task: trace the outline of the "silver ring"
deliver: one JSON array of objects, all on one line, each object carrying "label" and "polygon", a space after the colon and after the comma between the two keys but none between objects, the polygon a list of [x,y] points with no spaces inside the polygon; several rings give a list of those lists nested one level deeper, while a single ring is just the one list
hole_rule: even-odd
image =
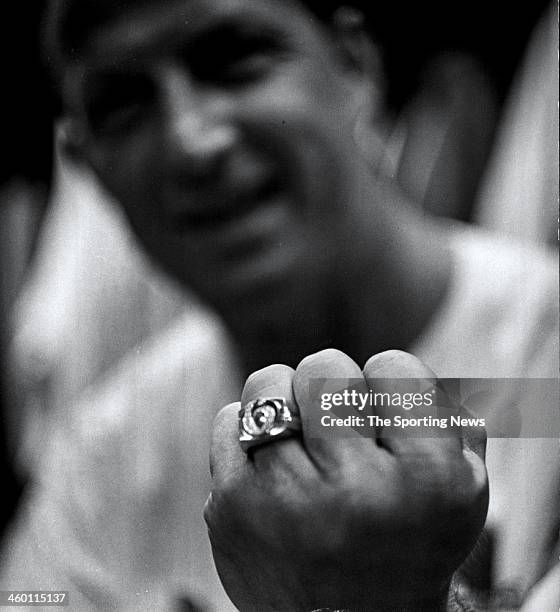
[{"label": "silver ring", "polygon": [[299,433],[301,429],[301,423],[299,415],[296,411],[289,408],[285,398],[281,397],[273,398],[266,397],[253,400],[241,408],[239,412],[239,441],[242,449],[246,452],[252,447],[261,445]]}]

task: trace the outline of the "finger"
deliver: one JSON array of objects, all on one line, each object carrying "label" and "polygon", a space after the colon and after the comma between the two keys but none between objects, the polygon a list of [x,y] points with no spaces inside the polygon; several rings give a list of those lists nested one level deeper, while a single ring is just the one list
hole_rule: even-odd
[{"label": "finger", "polygon": [[[482,426],[462,426],[463,455],[471,466],[475,480],[483,487],[487,481],[487,474],[485,462],[487,439],[486,429]],[[474,416],[465,408],[461,406],[461,416],[468,419]]]},{"label": "finger", "polygon": [[216,416],[213,423],[210,457],[210,471],[215,484],[221,484],[236,476],[244,474],[248,469],[246,456],[239,445],[239,415],[240,403],[236,402],[228,405],[220,410]]},{"label": "finger", "polygon": [[390,425],[381,428],[379,432],[381,445],[395,453],[430,453],[446,451],[460,452],[461,447],[460,436],[453,430],[447,410],[441,411],[442,406],[438,406],[439,394],[432,392],[437,382],[435,374],[417,358],[410,354],[402,351],[393,350],[378,354],[369,359],[364,368],[363,373],[368,384],[376,394],[375,409],[382,418],[390,420]]},{"label": "finger", "polygon": [[[484,461],[485,459],[487,440],[487,435],[485,427],[476,425],[468,425],[462,427],[462,438],[465,454],[473,453]],[[469,411],[465,406],[460,406],[461,416],[467,419],[475,419],[475,415]]]},{"label": "finger", "polygon": [[[284,398],[291,412],[298,412],[292,385],[294,370],[287,365],[275,364],[253,373],[246,381],[242,394],[242,406],[260,398]],[[303,461],[308,461],[298,436],[293,436],[286,438],[278,439],[262,445],[252,447],[247,455],[253,459],[257,467],[266,469],[274,465],[278,467],[281,464],[296,466]]]},{"label": "finger", "polygon": [[[344,458],[358,454],[381,452],[374,440],[376,431],[367,426],[358,428],[346,427],[318,427],[317,423],[321,420],[321,397],[325,391],[339,391],[350,387],[363,395],[368,396],[368,388],[359,367],[352,359],[342,352],[334,349],[328,349],[305,358],[297,367],[293,382],[294,392],[301,414],[305,448],[318,466],[326,468],[331,463],[339,464]],[[347,413],[348,408],[344,407]]]},{"label": "finger", "polygon": [[292,381],[294,374],[294,369],[286,365],[279,364],[275,364],[254,372],[248,377],[243,388],[241,400],[242,406],[260,397],[285,397],[290,408],[294,408],[295,404],[295,399],[292,390]]}]

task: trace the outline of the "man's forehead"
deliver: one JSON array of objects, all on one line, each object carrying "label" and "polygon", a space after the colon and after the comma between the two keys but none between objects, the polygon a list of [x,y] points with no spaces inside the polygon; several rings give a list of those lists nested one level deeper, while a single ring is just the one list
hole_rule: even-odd
[{"label": "man's forehead", "polygon": [[257,27],[266,23],[272,24],[289,29],[296,29],[303,24],[295,18],[304,14],[301,6],[287,0],[174,0],[162,3],[156,1],[143,3],[137,7],[121,12],[112,19],[93,31],[84,46],[82,55],[93,61],[119,57],[124,60],[127,56],[136,58],[153,50],[161,51],[164,46],[193,40],[207,32],[228,23]]}]

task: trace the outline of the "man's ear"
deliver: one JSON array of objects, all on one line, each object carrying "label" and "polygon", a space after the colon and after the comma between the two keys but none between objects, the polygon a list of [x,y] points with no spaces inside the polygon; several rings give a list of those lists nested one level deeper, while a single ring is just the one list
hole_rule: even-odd
[{"label": "man's ear", "polygon": [[360,114],[366,113],[369,117],[375,116],[384,104],[385,85],[380,51],[368,32],[363,13],[359,10],[350,6],[341,6],[333,14],[331,18],[331,30],[338,55],[343,67],[347,72],[348,80],[352,88],[352,96],[356,98],[355,102]]},{"label": "man's ear", "polygon": [[353,122],[352,131],[355,142],[369,163],[376,164],[384,145],[381,135],[384,129],[386,90],[380,51],[368,32],[363,13],[357,9],[349,6],[341,6],[333,14],[331,20],[331,29],[337,52],[346,74],[345,80],[348,85],[348,102],[352,108]]},{"label": "man's ear", "polygon": [[75,163],[84,163],[86,159],[85,154],[85,132],[83,127],[77,119],[71,116],[67,115],[58,120],[56,126],[56,138],[58,146],[63,155]]},{"label": "man's ear", "polygon": [[341,60],[348,70],[353,71],[364,78],[369,79],[378,87],[382,81],[383,77],[381,54],[366,27],[365,17],[360,10],[350,6],[341,6],[333,14],[331,18],[331,28],[339,54]]}]

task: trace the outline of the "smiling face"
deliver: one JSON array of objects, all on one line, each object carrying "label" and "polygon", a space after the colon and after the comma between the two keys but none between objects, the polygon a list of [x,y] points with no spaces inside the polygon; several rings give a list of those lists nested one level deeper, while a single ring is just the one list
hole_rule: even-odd
[{"label": "smiling face", "polygon": [[346,64],[327,32],[304,8],[290,2],[275,0],[189,0],[148,6],[115,19],[92,33],[76,64],[67,70],[66,100],[84,134],[83,152],[108,190],[121,202],[140,240],[159,263],[176,278],[195,288],[205,298],[221,309],[254,303],[255,296],[277,296],[319,291],[332,262],[339,214],[348,204],[355,180],[357,151],[351,135],[356,112],[356,90],[362,87],[361,78]]}]

